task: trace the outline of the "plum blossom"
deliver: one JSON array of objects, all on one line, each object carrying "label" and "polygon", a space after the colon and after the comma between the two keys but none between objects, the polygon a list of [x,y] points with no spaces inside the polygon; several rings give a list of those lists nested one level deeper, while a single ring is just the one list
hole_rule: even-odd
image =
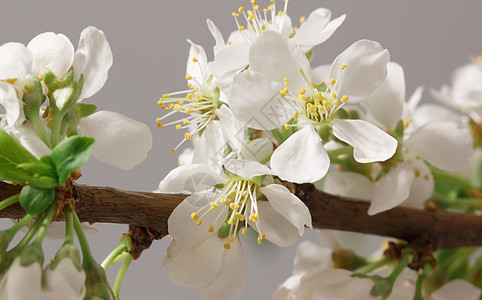
[{"label": "plum blossom", "polygon": [[[386,65],[389,59],[388,51],[382,49],[378,43],[366,40],[356,42],[337,57],[331,66],[329,73],[331,78],[328,86],[311,82],[311,70],[308,60],[293,41],[274,31],[266,31],[252,44],[250,52],[250,69],[235,76],[230,91],[228,102],[236,117],[250,127],[266,130],[275,129],[283,125],[287,129],[293,128],[297,130],[275,150],[271,159],[271,166],[281,179],[298,183],[318,181],[327,173],[330,161],[322,142],[331,140],[332,135],[354,147],[354,156],[357,161],[363,163],[386,160],[394,154],[397,146],[396,140],[374,125],[362,120],[346,120],[347,114],[342,108],[347,104],[358,103],[371,93],[386,77]],[[296,121],[291,124],[286,123],[292,118]]]},{"label": "plum blossom", "polygon": [[[260,245],[265,238],[279,246],[287,246],[297,241],[303,234],[305,225],[311,228],[311,216],[305,204],[282,185],[273,183],[272,170],[258,162],[230,159],[225,164],[226,174],[220,175],[201,164],[193,164],[178,167],[169,173],[159,184],[159,192],[192,192],[174,211],[168,221],[169,234],[173,239],[163,265],[169,264],[169,275],[172,280],[180,285],[198,287],[203,299],[212,299],[213,295],[219,295],[220,299],[230,299],[242,292],[246,278],[246,263],[239,239],[239,235],[246,235],[248,224],[258,232],[257,241]],[[201,272],[205,276],[198,276]]]},{"label": "plum blossom", "polygon": [[54,267],[49,266],[45,269],[44,276],[45,280],[42,288],[48,300],[61,300],[65,299],[74,300],[79,300],[83,299],[86,291],[85,288],[85,282],[86,276],[84,271],[76,266],[72,260],[68,258],[64,258]]},{"label": "plum blossom", "polygon": [[34,262],[27,265],[22,264],[20,255],[19,257],[15,258],[8,270],[0,279],[0,300],[21,300],[40,299],[41,293],[42,268],[39,262]]}]

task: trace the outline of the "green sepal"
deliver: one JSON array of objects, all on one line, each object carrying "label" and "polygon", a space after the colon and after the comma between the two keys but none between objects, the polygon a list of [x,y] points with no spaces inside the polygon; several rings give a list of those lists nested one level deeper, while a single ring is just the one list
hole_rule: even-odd
[{"label": "green sepal", "polygon": [[249,180],[251,181],[257,185],[260,186],[266,176],[267,175],[261,175],[253,177]]},{"label": "green sepal", "polygon": [[232,180],[237,180],[244,179],[242,178],[238,175],[234,173],[231,172],[225,168],[224,167],[224,171],[228,178]]},{"label": "green sepal", "polygon": [[350,119],[351,116],[350,115],[345,109],[341,108],[337,109],[339,110],[336,110],[334,114],[333,113],[334,118],[341,119]]},{"label": "green sepal", "polygon": [[395,129],[392,132],[392,136],[398,140],[399,141],[401,141],[403,139],[404,129],[403,121],[401,119],[396,125]]},{"label": "green sepal", "polygon": [[316,88],[319,92],[325,92],[327,88],[327,87],[326,83],[323,82],[319,84]]},{"label": "green sepal", "polygon": [[328,142],[332,139],[333,135],[333,133],[332,124],[329,122],[323,122],[316,125],[316,129],[320,137],[324,142]]},{"label": "green sepal", "polygon": [[365,258],[358,256],[354,251],[350,250],[343,249],[339,249],[332,252],[332,259],[335,268],[339,268],[348,270],[353,271],[367,264],[369,262]]},{"label": "green sepal", "polygon": [[26,118],[30,120],[34,117],[38,118],[40,106],[45,102],[46,97],[43,92],[42,86],[38,78],[33,78],[33,85],[25,85],[25,89],[28,91],[23,96],[22,100],[24,104],[24,111]]},{"label": "green sepal", "polygon": [[33,263],[37,263],[41,266],[43,265],[44,255],[42,250],[41,247],[35,244],[30,244],[32,245],[29,245],[24,249],[20,255],[20,265],[24,266],[28,266],[32,264]]},{"label": "green sepal", "polygon": [[64,259],[70,259],[78,270],[81,271],[82,269],[80,252],[75,245],[66,243],[60,249],[57,253],[54,260],[48,267],[54,270],[60,262]]},{"label": "green sepal", "polygon": [[348,112],[350,115],[350,119],[360,119],[359,112],[357,110],[353,109]]},{"label": "green sepal", "polygon": [[227,238],[229,235],[231,227],[231,225],[226,222],[228,221],[225,221],[220,227],[218,231],[218,237],[222,239]]},{"label": "green sepal", "polygon": [[210,87],[213,81],[213,75],[211,74],[205,82],[205,85],[209,87],[209,85]]},{"label": "green sepal", "polygon": [[20,194],[19,203],[25,210],[29,214],[33,215],[37,215],[44,211],[50,204],[55,198],[55,192],[54,188],[41,188],[31,185],[27,185],[22,188]]},{"label": "green sepal", "polygon": [[97,105],[79,102],[74,105],[74,109],[79,120],[82,118],[89,116],[95,112],[96,112],[97,108]]},{"label": "green sepal", "polygon": [[84,80],[82,74],[78,81],[74,81],[74,72],[73,68],[70,68],[63,79],[59,80],[56,75],[49,71],[44,74],[44,82],[49,90],[50,105],[53,107],[54,111],[60,113],[61,116],[65,115],[66,112],[69,111],[79,98],[83,88]]},{"label": "green sepal", "polygon": [[381,296],[383,300],[384,299],[388,298],[390,295],[392,291],[392,283],[387,279],[377,275],[369,275],[354,273],[351,277],[356,277],[369,279],[373,281],[374,285],[371,291],[371,295],[375,297]]},{"label": "green sepal", "polygon": [[384,165],[380,171],[377,175],[375,179],[377,181],[379,180],[389,172],[391,168],[391,165]]},{"label": "green sepal", "polygon": [[86,260],[85,257],[82,266],[86,274],[86,279],[85,284],[86,288],[86,292],[84,300],[98,299],[109,300],[115,299],[113,292],[107,280],[106,274],[104,269],[97,263],[91,258]]},{"label": "green sepal", "polygon": [[58,185],[60,186],[64,184],[71,172],[81,167],[85,163],[87,162],[94,148],[94,139],[90,137],[80,136],[75,136],[66,139],[59,143],[52,151],[50,156],[50,160],[58,175]]},{"label": "green sepal", "polygon": [[216,88],[212,90],[212,94],[211,94],[213,102],[215,102],[219,100],[220,96],[220,91],[218,87],[216,87]]},{"label": "green sepal", "polygon": [[311,50],[305,53],[305,54],[308,60],[311,62],[314,56],[314,50]]}]

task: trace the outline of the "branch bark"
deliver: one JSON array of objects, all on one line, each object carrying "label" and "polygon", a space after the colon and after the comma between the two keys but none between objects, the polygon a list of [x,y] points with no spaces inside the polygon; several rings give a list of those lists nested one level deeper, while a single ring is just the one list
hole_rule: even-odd
[{"label": "branch bark", "polygon": [[[372,216],[367,216],[368,202],[331,195],[318,190],[312,184],[303,184],[294,186],[295,194],[305,202],[311,212],[315,228],[333,229],[373,234],[392,237],[410,241],[423,240],[431,244],[437,249],[470,246],[482,246],[482,216],[438,211],[426,211],[400,207]],[[147,227],[157,240],[167,234],[167,221],[169,216],[174,209],[186,196],[181,194],[162,194],[139,192],[123,191],[107,187],[99,187],[80,185],[74,185],[73,194],[76,201],[76,212],[82,222],[130,224],[134,226]],[[0,218],[21,218],[25,213],[19,204],[15,204],[0,211]],[[20,188],[4,182],[0,182],[0,200],[5,199],[19,192]]]}]

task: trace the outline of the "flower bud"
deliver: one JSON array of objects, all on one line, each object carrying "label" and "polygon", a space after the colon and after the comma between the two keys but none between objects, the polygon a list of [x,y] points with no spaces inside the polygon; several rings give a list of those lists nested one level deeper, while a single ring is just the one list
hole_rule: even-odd
[{"label": "flower bud", "polygon": [[[19,256],[14,259],[7,272],[3,276],[0,281],[0,300],[31,300],[40,299],[41,291],[41,277],[42,271],[40,262],[34,260],[33,263],[30,259],[26,259],[22,256]],[[28,261],[28,265],[24,263],[24,260]]]}]

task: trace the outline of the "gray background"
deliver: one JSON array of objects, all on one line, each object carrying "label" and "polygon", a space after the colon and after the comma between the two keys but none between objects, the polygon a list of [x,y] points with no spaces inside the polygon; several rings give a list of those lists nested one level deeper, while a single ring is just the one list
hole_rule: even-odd
[{"label": "gray background", "polygon": [[[172,128],[157,130],[154,119],[162,114],[155,101],[164,93],[185,89],[185,67],[189,46],[184,39],[188,38],[204,46],[211,59],[213,40],[205,24],[206,17],[212,19],[226,37],[236,27],[230,13],[241,5],[247,7],[250,2],[241,0],[165,1],[90,0],[80,1],[10,1],[0,0],[0,43],[15,41],[26,43],[38,33],[49,31],[64,33],[76,45],[82,29],[92,24],[105,32],[114,54],[114,63],[104,89],[86,102],[98,104],[99,109],[114,110],[146,123],[151,127],[154,139],[154,146],[145,162],[128,172],[121,171],[92,159],[83,170],[82,183],[131,190],[147,191],[154,190],[159,182],[176,164],[176,157],[168,150],[179,142],[183,135]],[[346,12],[348,18],[331,39],[316,48],[313,66],[331,62],[335,56],[355,41],[364,38],[375,40],[390,51],[392,60],[399,62],[405,69],[408,96],[419,85],[436,88],[449,81],[451,72],[454,68],[467,62],[469,58],[482,53],[482,1],[410,0],[401,1],[375,0],[364,1],[358,0],[291,0],[288,12],[295,24],[301,15],[307,16],[314,8],[323,7],[331,9],[334,18]],[[132,264],[121,292],[122,299],[198,299],[196,289],[177,287],[167,279],[167,270],[158,268],[169,240],[157,241],[138,261]],[[241,299],[269,299],[276,288],[291,272],[292,257],[296,248],[281,249],[265,244],[261,247],[254,246],[245,239],[244,247],[249,263],[247,287]],[[90,239],[95,256],[100,260],[115,246],[121,233],[126,231],[127,226],[97,224],[98,234]],[[61,242],[48,242],[44,248],[53,256]],[[113,271],[119,266],[114,266],[108,274],[112,280],[115,275]],[[312,231],[307,237],[313,240],[316,236]],[[266,6],[268,0],[259,2],[260,6]],[[426,101],[431,97],[424,93]],[[279,9],[283,3],[278,0]]]}]

